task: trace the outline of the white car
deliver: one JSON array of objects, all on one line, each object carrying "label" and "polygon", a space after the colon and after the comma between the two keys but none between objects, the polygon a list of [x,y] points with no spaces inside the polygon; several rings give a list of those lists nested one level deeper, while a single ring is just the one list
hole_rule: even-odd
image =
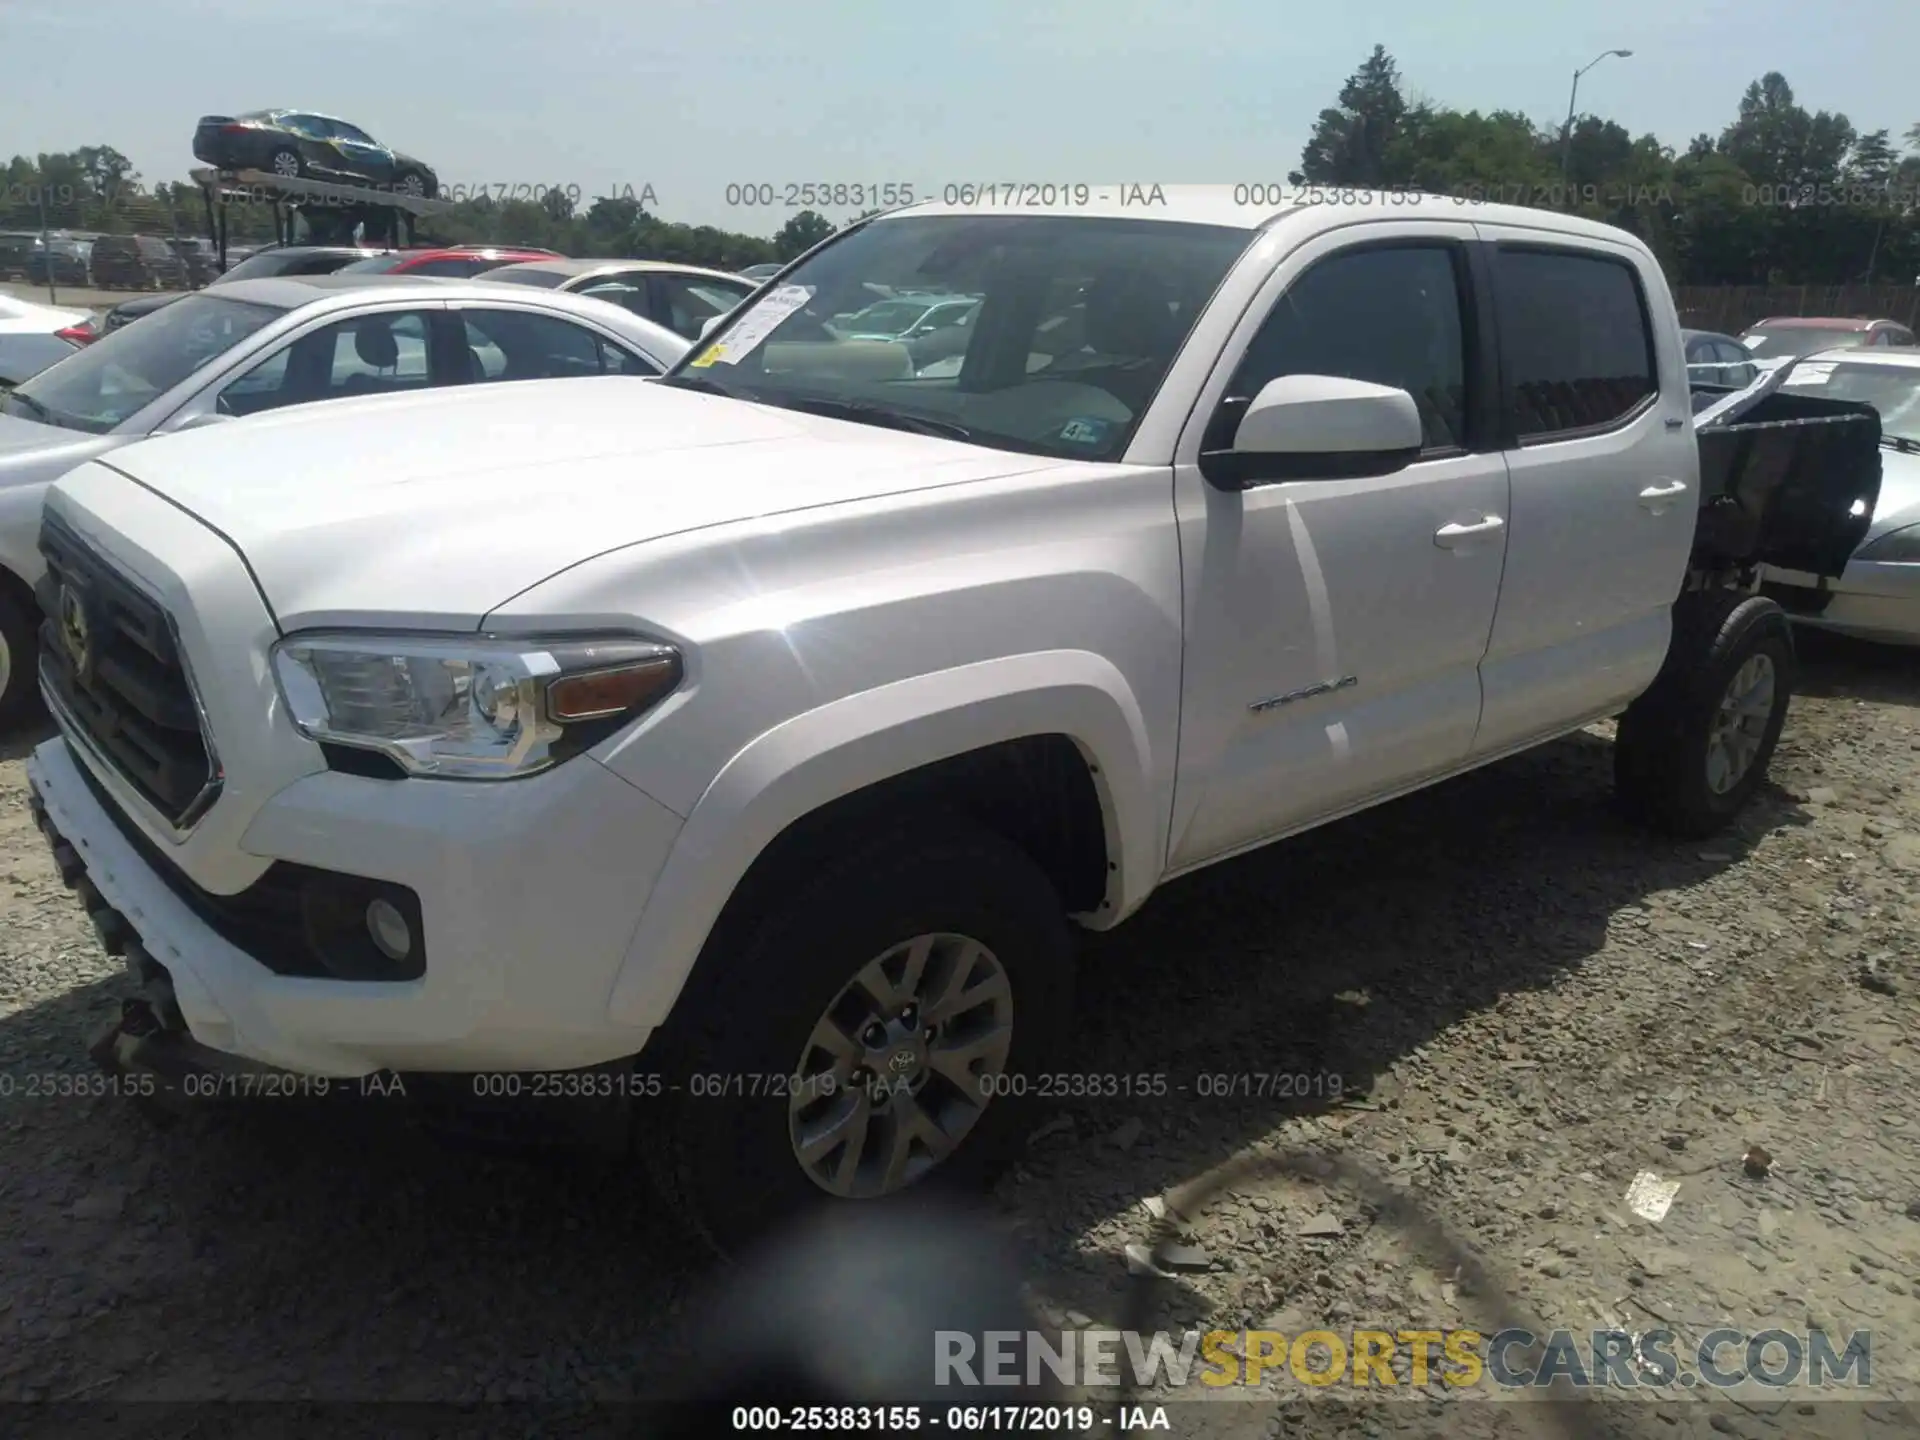
[{"label": "white car", "polygon": [[1782,381],[1782,393],[1871,404],[1880,416],[1884,451],[1882,485],[1866,538],[1838,578],[1829,581],[1805,572],[1768,568],[1762,574],[1797,623],[1882,643],[1920,646],[1920,350],[1858,347],[1822,352],[1800,359]]},{"label": "white car", "polygon": [[503,266],[484,273],[486,282],[524,285],[592,296],[614,303],[669,328],[690,342],[699,338],[704,328],[733,309],[756,290],[759,283],[741,275],[670,262],[621,259],[552,258]]},{"label": "white car", "polygon": [[52,334],[89,325],[93,317],[90,311],[43,305],[0,292],[0,334]]},{"label": "white car", "polygon": [[36,540],[45,487],[75,465],[140,440],[299,404],[473,382],[603,374],[656,375],[683,356],[687,342],[665,328],[597,299],[532,290],[508,290],[455,280],[375,276],[309,275],[228,283],[190,295],[48,366],[0,397],[0,722],[16,714],[32,695],[38,612],[32,589],[44,571]]},{"label": "white car", "polygon": [[[1072,925],[1110,929],[1174,877],[1619,714],[1618,787],[1632,810],[1681,835],[1726,825],[1761,781],[1788,709],[1791,631],[1779,607],[1722,576],[1776,539],[1766,528],[1703,560],[1695,536],[1702,468],[1673,301],[1654,255],[1629,233],[1547,210],[1422,200],[1251,208],[1211,185],[1058,208],[920,205],[843,231],[718,327],[670,376],[640,387],[609,379],[353,401],[134,447],[68,474],[47,497],[44,689],[60,730],[28,762],[33,804],[61,869],[145,989],[93,1053],[152,1079],[198,1068],[318,1078],[437,1072],[467,1094],[570,1097],[638,1112],[640,1148],[673,1199],[722,1247],[817,1203],[881,1199],[933,1176],[980,1181],[1016,1154],[1045,1081],[1071,1062]],[[919,379],[906,344],[841,339],[830,326],[870,282],[911,278],[982,298],[963,376]],[[1846,529],[1861,477],[1846,476],[1799,532]],[[1075,346],[1048,353],[1033,333],[1064,305],[1085,307]],[[1109,1096],[1149,1076],[1085,1081]]]}]

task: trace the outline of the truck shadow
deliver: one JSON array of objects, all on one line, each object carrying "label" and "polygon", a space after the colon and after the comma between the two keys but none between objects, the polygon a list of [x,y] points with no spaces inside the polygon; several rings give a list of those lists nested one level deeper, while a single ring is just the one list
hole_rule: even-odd
[{"label": "truck shadow", "polygon": [[[579,1153],[487,1154],[437,1138],[411,1110],[376,1094],[317,1102],[261,1101],[152,1128],[123,1099],[86,1094],[86,1039],[116,1011],[123,984],[106,978],[0,1020],[0,1075],[13,1077],[3,1122],[16,1179],[0,1183],[0,1228],[38,1249],[0,1288],[21,1323],[13,1375],[45,1375],[49,1394],[107,1377],[97,1395],[112,1398],[621,1398],[650,1393],[673,1362],[659,1344],[673,1317],[710,1279],[709,1267],[631,1167]],[[1113,1253],[1089,1253],[1067,1238],[1188,1180],[1270,1132],[1287,1114],[1312,1114],[1378,1088],[1377,1076],[1457,1022],[1516,992],[1554,984],[1599,950],[1624,911],[1657,892],[1703,880],[1768,830],[1805,817],[1775,791],[1711,848],[1655,841],[1615,817],[1608,803],[1611,745],[1586,733],[1171,885],[1123,929],[1084,943],[1079,1029],[1057,1056],[1063,1076],[1163,1076],[1163,1094],[1075,1095],[1070,1080],[1052,1109],[1072,1124],[1036,1142],[994,1202],[1025,1234],[1037,1285],[1055,1302],[1110,1324],[1120,1315],[1126,1279]],[[1161,1320],[1191,1324],[1204,1310],[1198,1293],[1165,1281]]]},{"label": "truck shadow", "polygon": [[[1606,945],[1610,929],[1641,923],[1639,905],[1659,893],[1700,883],[1733,863],[1766,832],[1810,820],[1779,788],[1762,793],[1732,831],[1706,843],[1661,840],[1619,818],[1611,807],[1611,740],[1586,732],[1171,884],[1118,931],[1088,938],[1082,953],[1079,1041],[1058,1113],[1072,1122],[1036,1144],[1004,1195],[1017,1214],[1039,1195],[1089,1222],[1132,1212],[1131,1233],[1149,1228],[1139,1202],[1188,1184],[1295,1117],[1330,1116],[1352,1104],[1391,1105],[1379,1077],[1454,1025],[1520,992],[1558,985]],[[1110,1324],[1128,1283],[1111,1256],[1054,1245],[1044,1287],[1081,1312]],[[1199,1322],[1207,1309],[1179,1287],[1167,1286],[1159,1322],[1176,1328]],[[1500,1058],[1518,1068],[1542,1064],[1522,1037]],[[1139,1099],[1141,1072],[1164,1078],[1165,1095]],[[1304,1248],[1285,1231],[1265,1243],[1275,1253]],[[1112,1098],[1073,1097],[1075,1083]],[[1111,1077],[1135,1077],[1131,1097]]]},{"label": "truck shadow", "polygon": [[1846,698],[1920,709],[1920,646],[1912,648],[1875,644],[1825,632],[1801,629],[1794,638],[1801,672],[1795,688],[1802,694],[1824,698]]}]

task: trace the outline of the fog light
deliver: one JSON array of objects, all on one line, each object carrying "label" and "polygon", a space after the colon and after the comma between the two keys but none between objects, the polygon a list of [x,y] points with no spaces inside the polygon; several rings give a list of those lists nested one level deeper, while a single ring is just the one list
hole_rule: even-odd
[{"label": "fog light", "polygon": [[366,924],[368,933],[374,944],[389,960],[400,962],[407,958],[413,946],[413,938],[409,924],[398,908],[385,898],[376,898],[366,907]]}]

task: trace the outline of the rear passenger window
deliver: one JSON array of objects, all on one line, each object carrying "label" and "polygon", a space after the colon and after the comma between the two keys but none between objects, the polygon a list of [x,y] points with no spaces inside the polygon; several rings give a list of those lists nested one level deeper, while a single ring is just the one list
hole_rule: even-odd
[{"label": "rear passenger window", "polygon": [[1629,264],[1600,256],[1501,248],[1496,257],[1500,338],[1508,405],[1514,415],[1517,435],[1523,441],[1605,427],[1622,420],[1658,391],[1652,336],[1637,278]]},{"label": "rear passenger window", "polygon": [[1250,344],[1228,390],[1228,401],[1249,401],[1270,381],[1284,375],[1311,374],[1344,377],[1404,389],[1414,397],[1422,416],[1425,449],[1464,446],[1466,409],[1465,350],[1458,278],[1452,248],[1431,244],[1346,251],[1315,263],[1287,288]]},{"label": "rear passenger window", "polygon": [[509,381],[584,377],[604,373],[610,347],[604,347],[595,334],[577,325],[546,315],[516,311],[470,310],[464,316],[467,343],[472,360],[471,378],[486,381]]}]

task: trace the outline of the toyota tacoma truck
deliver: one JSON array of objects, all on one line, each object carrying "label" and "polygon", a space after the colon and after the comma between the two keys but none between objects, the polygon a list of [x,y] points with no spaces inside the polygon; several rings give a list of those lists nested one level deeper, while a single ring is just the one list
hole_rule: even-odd
[{"label": "toyota tacoma truck", "polygon": [[[1754,591],[1759,562],[1838,573],[1878,488],[1878,424],[1866,406],[1724,423],[1731,395],[1696,417],[1672,298],[1652,254],[1621,230],[1535,210],[1395,196],[1249,210],[1224,187],[1115,188],[1079,207],[920,205],[850,226],[806,256],[656,381],[542,382],[350,401],[127,447],[67,474],[44,505],[41,687],[60,731],[30,757],[32,803],[59,866],[140,988],[93,1053],[119,1069],[327,1078],[437,1076],[480,1094],[610,1099],[665,1190],[723,1250],[806,1206],[891,1198],[991,1176],[1023,1138],[1030,1077],[1064,1064],[1077,927],[1116,927],[1167,881],[1616,715],[1619,795],[1662,830],[1699,836],[1726,824],[1760,785],[1787,711],[1795,654],[1781,609]],[[846,337],[831,322],[880,287],[978,298],[963,355],[920,364],[911,341]]]}]

